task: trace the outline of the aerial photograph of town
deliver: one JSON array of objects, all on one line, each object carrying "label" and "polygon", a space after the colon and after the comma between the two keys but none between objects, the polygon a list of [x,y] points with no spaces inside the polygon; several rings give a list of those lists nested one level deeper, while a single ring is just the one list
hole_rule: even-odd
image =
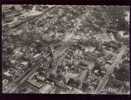
[{"label": "aerial photograph of town", "polygon": [[2,93],[7,94],[98,94],[96,95],[103,94],[105,95],[110,94],[117,95],[130,94],[130,53],[129,40],[130,6],[123,6],[91,5],[47,5],[27,4],[23,4],[11,5],[7,4],[2,6],[2,37],[2,80]]}]

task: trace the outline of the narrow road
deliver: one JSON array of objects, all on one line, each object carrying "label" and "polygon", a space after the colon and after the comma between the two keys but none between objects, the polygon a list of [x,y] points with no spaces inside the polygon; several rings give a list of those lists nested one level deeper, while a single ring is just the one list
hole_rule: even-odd
[{"label": "narrow road", "polygon": [[12,90],[8,92],[11,93],[15,92],[16,89],[27,80],[29,76],[33,74],[39,67],[40,66],[37,66],[29,72],[24,75],[23,76],[19,82],[15,82],[14,84],[16,84],[14,88],[13,86],[13,89],[10,89]]},{"label": "narrow road", "polygon": [[113,73],[114,69],[117,65],[119,65],[120,62],[122,57],[125,53],[126,52],[126,48],[124,45],[121,49],[120,47],[120,51],[119,54],[114,57],[116,59],[113,59],[114,61],[112,65],[108,67],[110,67],[110,68],[108,72],[106,74],[100,81],[95,91],[95,93],[99,93],[102,89],[103,90],[107,83],[108,83],[110,75]]}]

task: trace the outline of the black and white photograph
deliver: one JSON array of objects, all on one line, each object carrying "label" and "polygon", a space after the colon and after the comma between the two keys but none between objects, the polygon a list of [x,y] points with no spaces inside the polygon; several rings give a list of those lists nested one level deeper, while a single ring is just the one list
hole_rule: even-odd
[{"label": "black and white photograph", "polygon": [[109,5],[111,6],[103,5],[51,5],[25,4],[21,5],[21,4],[14,5],[6,4],[2,6],[2,71],[2,93],[7,94],[94,94],[98,95],[102,94],[106,95],[110,94],[115,95],[130,95],[130,46],[129,42],[130,6]]}]

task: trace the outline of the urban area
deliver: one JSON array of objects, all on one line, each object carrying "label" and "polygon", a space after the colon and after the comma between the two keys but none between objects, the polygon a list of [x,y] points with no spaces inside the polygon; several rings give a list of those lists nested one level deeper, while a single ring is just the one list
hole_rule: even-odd
[{"label": "urban area", "polygon": [[130,13],[129,6],[114,6],[96,5],[92,6],[86,5],[31,5],[22,4],[24,5],[2,5],[2,93],[29,94],[106,94],[130,94],[130,64],[129,31]]}]

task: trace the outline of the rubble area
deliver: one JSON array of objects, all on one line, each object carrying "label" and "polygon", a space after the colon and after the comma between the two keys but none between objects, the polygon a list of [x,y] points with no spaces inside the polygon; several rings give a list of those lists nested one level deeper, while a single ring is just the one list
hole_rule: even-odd
[{"label": "rubble area", "polygon": [[51,94],[130,94],[130,69],[129,62],[130,64],[129,51],[129,6],[99,6],[77,5],[27,5],[2,5],[2,85],[3,93],[20,93]]}]

